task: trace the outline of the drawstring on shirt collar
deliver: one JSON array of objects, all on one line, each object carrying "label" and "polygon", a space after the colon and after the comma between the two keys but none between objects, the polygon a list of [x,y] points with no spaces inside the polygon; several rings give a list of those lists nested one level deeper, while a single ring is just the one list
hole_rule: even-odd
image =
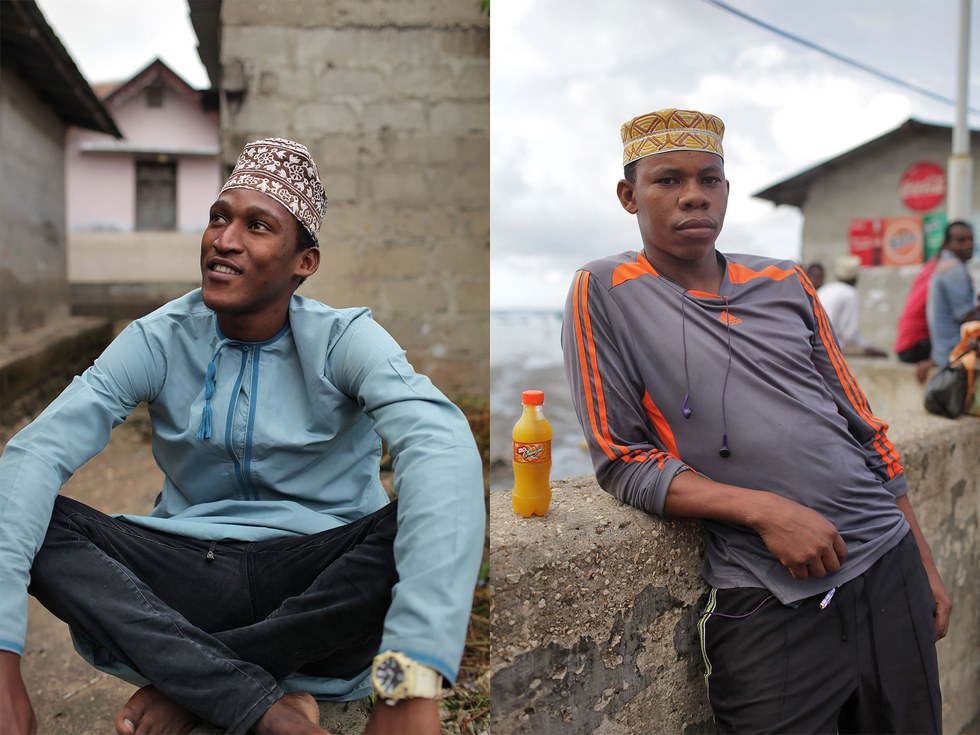
[{"label": "drawstring on shirt collar", "polygon": [[205,402],[199,427],[196,438],[202,440],[212,438],[212,411],[211,402],[216,390],[216,361],[222,348],[228,345],[245,343],[237,340],[223,339],[218,344],[208,363],[205,374],[204,387],[204,394]]},{"label": "drawstring on shirt collar", "polygon": [[212,435],[212,412],[211,401],[215,392],[216,360],[221,349],[229,341],[221,341],[217,346],[208,363],[206,370],[204,384],[204,393],[205,403],[203,408],[201,421],[196,438],[200,440],[209,439]]},{"label": "drawstring on shirt collar", "polygon": [[211,402],[216,390],[216,363],[219,353],[225,346],[234,345],[241,345],[248,349],[253,345],[258,349],[262,346],[277,341],[289,328],[288,319],[280,331],[273,338],[260,342],[251,342],[226,338],[218,331],[219,341],[209,361],[205,372],[204,385],[204,396],[205,402],[199,427],[196,438],[203,441],[212,437],[212,409]]}]

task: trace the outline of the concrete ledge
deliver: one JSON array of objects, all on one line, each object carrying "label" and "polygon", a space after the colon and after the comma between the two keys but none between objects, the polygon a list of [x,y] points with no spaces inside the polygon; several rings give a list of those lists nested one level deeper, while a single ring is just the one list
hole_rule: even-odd
[{"label": "concrete ledge", "polygon": [[[703,535],[699,523],[658,519],[614,500],[589,477],[554,482],[552,507],[547,518],[522,519],[513,513],[508,492],[491,493],[491,609],[492,731],[496,733],[568,733],[695,733],[715,731],[706,697],[696,627],[707,590],[699,574],[703,556]],[[965,417],[955,420],[917,414],[896,416],[890,436],[903,457],[915,511],[956,605],[949,635],[939,646],[946,733],[963,732],[977,716],[980,681],[977,665],[980,644],[976,574],[980,564],[977,534],[980,473],[980,420]]]},{"label": "concrete ledge", "polygon": [[71,381],[72,377],[86,369],[112,340],[112,324],[105,319],[89,317],[68,317],[41,328],[17,335],[0,343],[0,424],[17,420],[19,413],[28,413],[40,408],[56,396]]},{"label": "concrete ledge", "polygon": [[170,301],[180,297],[200,286],[200,278],[196,281],[124,282],[72,283],[70,289],[71,306],[72,314],[82,316],[95,316],[115,320],[134,319],[144,316]]},{"label": "concrete ledge", "polygon": [[896,359],[889,359],[848,356],[847,363],[865,394],[875,415],[890,423],[898,416],[909,414],[924,414],[924,386],[918,383],[915,374],[915,365],[901,362]]},{"label": "concrete ledge", "polygon": [[492,733],[680,733],[713,732],[713,722],[704,691],[703,674],[696,637],[696,623],[707,589],[699,574],[704,545],[698,522],[662,520],[623,505],[599,489],[591,477],[555,482],[551,509],[545,518],[522,519],[511,510],[509,492],[491,493],[491,607]]}]

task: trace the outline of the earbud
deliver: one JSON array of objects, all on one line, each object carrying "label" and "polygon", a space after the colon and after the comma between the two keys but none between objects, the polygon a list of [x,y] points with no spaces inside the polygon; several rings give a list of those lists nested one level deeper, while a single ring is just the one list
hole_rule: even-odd
[{"label": "earbud", "polygon": [[722,446],[719,452],[720,458],[726,459],[731,456],[731,452],[728,445],[727,433],[723,434],[723,439]]},{"label": "earbud", "polygon": [[689,398],[689,394],[686,394],[683,402],[682,409],[682,414],[685,419],[689,419],[693,413],[692,409],[688,407]]}]

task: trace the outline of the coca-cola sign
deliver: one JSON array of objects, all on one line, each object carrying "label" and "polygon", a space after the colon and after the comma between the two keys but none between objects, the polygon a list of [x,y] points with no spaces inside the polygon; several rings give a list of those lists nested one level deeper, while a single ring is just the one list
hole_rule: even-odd
[{"label": "coca-cola sign", "polygon": [[898,187],[898,196],[905,206],[914,211],[928,211],[942,202],[946,194],[946,178],[944,170],[938,165],[932,162],[922,161],[909,166],[901,176]]}]

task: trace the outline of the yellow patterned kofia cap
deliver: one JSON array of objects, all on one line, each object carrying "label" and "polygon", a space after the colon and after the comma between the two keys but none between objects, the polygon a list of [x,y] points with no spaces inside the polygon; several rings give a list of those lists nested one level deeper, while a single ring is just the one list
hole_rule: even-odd
[{"label": "yellow patterned kofia cap", "polygon": [[724,132],[724,124],[721,119],[713,115],[696,111],[670,108],[638,116],[621,125],[621,136],[624,147],[623,166],[646,156],[678,150],[703,151],[714,153],[723,158],[722,140]]}]

